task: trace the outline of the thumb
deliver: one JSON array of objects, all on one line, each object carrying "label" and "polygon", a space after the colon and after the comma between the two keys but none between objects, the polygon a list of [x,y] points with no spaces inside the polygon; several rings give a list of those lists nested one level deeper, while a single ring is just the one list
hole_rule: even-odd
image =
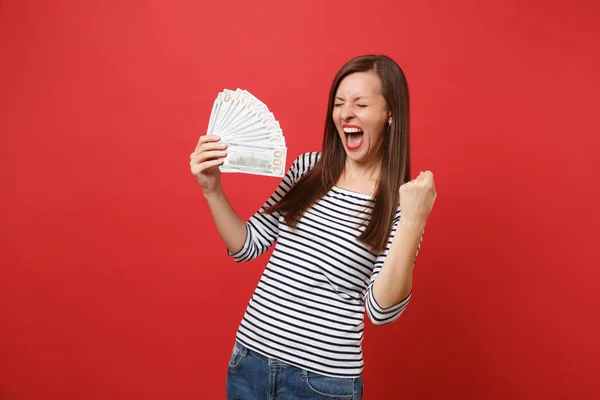
[{"label": "thumb", "polygon": [[419,180],[423,179],[424,175],[425,175],[423,171],[420,171],[420,173],[418,175],[415,179],[415,180]]}]

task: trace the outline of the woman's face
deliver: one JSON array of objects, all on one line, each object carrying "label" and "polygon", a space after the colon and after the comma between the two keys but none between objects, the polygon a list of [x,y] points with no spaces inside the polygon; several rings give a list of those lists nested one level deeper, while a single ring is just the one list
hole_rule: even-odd
[{"label": "woman's face", "polygon": [[353,73],[347,76],[340,82],[334,99],[333,118],[335,125],[346,150],[347,157],[358,163],[364,163],[374,160],[379,152],[390,113],[381,92],[381,82],[379,76],[374,71]]}]

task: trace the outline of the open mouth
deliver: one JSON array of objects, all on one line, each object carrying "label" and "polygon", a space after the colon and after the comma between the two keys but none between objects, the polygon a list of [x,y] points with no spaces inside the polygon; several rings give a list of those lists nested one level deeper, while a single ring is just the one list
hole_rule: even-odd
[{"label": "open mouth", "polygon": [[364,133],[360,127],[354,126],[350,126],[344,125],[342,128],[345,134],[346,140],[346,145],[349,150],[356,150],[362,145],[363,141]]}]

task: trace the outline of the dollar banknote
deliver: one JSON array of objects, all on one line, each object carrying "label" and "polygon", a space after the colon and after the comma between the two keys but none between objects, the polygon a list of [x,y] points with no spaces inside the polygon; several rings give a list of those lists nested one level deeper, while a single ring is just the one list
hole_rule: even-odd
[{"label": "dollar banknote", "polygon": [[278,177],[283,177],[285,172],[287,149],[284,147],[277,146],[258,145],[246,143],[239,143],[223,141],[227,146],[227,155],[223,163],[220,168],[221,172],[239,172],[260,175]]},{"label": "dollar banknote", "polygon": [[207,134],[219,136],[223,142],[229,145],[228,154],[220,168],[222,172],[234,172],[254,174],[278,177],[284,177],[286,156],[287,151],[285,138],[279,122],[265,104],[248,91],[238,88],[234,90],[225,89],[219,93],[214,101],[208,125]]}]

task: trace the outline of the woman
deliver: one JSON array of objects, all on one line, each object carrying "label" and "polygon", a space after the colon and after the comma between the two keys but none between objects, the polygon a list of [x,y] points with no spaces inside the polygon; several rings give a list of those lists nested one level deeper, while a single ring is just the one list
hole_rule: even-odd
[{"label": "woman", "polygon": [[409,131],[409,95],[404,73],[394,61],[384,56],[362,56],[350,60],[336,75],[330,91],[322,151],[303,154],[295,160],[279,186],[259,211],[246,223],[235,214],[221,189],[218,168],[226,154],[226,146],[215,136],[202,136],[191,158],[191,170],[202,187],[219,233],[231,256],[238,262],[255,259],[277,241],[275,249],[248,305],[238,330],[227,376],[227,395],[229,399],[355,399],[362,398],[363,385],[361,377],[363,368],[362,343],[365,311],[374,325],[389,324],[397,319],[411,299],[413,267],[426,222],[436,197],[432,172],[421,172],[415,180],[410,180]]}]

